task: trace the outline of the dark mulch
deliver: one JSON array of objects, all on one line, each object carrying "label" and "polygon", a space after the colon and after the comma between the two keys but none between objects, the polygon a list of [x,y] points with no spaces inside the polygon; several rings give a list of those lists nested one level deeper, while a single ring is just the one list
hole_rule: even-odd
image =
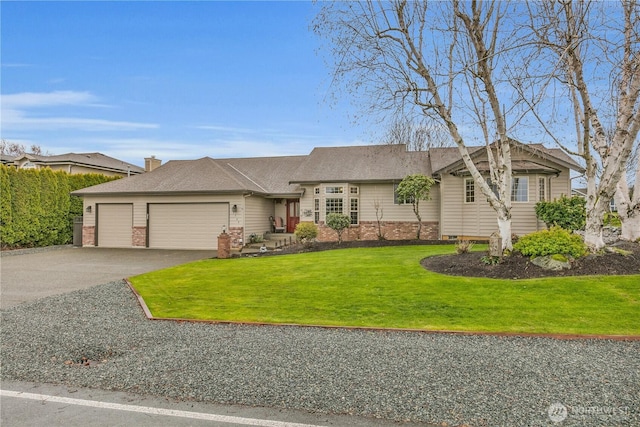
[{"label": "dark mulch", "polygon": [[476,252],[459,255],[438,256],[426,258],[421,262],[422,266],[428,270],[448,275],[513,279],[521,279],[543,277],[566,276],[599,275],[629,275],[640,274],[640,243],[619,242],[614,246],[633,253],[629,255],[608,252],[586,256],[573,261],[569,270],[554,271],[546,270],[533,264],[528,257],[517,254],[503,258],[497,265],[488,265],[482,262],[482,257],[486,256],[487,252]]},{"label": "dark mulch", "polygon": [[[546,270],[531,263],[530,258],[517,254],[503,258],[498,264],[492,265],[485,264],[480,260],[488,254],[484,252],[474,252],[465,254],[436,256],[423,259],[421,263],[424,268],[439,273],[458,276],[518,279],[561,276],[602,275],[629,275],[640,274],[640,244],[628,242],[619,242],[612,246],[632,252],[631,256],[607,252],[600,254],[587,256],[573,261],[571,270],[553,271]],[[375,240],[377,241],[354,241],[338,243],[334,242],[316,242],[307,246],[297,244],[283,248],[282,250],[261,255],[273,255],[291,253],[313,252],[327,250],[346,248],[375,247],[409,245],[424,245],[443,244],[442,241],[407,240],[403,241]]]}]

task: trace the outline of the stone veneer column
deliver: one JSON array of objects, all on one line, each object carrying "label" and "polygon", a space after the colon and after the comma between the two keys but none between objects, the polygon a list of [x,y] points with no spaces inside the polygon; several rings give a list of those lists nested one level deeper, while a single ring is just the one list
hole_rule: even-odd
[{"label": "stone veneer column", "polygon": [[132,242],[134,247],[146,247],[146,234],[147,230],[146,226],[134,226],[132,230]]},{"label": "stone veneer column", "polygon": [[244,243],[243,241],[244,227],[229,227],[228,233],[231,239],[231,249],[237,250],[242,249]]},{"label": "stone veneer column", "polygon": [[225,232],[224,232],[218,236],[218,240],[217,257],[220,259],[225,259],[230,258],[231,254],[231,236]]},{"label": "stone veneer column", "polygon": [[93,226],[83,226],[82,242],[82,246],[95,246],[95,227]]}]

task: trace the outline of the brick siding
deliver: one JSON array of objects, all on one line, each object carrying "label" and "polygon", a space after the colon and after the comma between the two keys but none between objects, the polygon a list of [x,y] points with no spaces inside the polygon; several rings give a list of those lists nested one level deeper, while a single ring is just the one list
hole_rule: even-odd
[{"label": "brick siding", "polygon": [[[387,240],[406,240],[415,239],[418,226],[417,222],[383,221],[380,228],[380,234]],[[379,240],[378,222],[374,221],[362,221],[358,226],[352,226],[343,232],[342,237],[342,241],[363,240]],[[422,222],[421,240],[437,240],[439,235],[439,222]],[[337,233],[323,223],[318,224],[318,241],[337,241]]]}]

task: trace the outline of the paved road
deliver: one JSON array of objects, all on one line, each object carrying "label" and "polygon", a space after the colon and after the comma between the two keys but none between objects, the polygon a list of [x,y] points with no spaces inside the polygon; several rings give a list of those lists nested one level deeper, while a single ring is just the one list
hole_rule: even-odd
[{"label": "paved road", "polygon": [[335,426],[344,427],[382,427],[386,426],[409,427],[417,427],[418,424],[395,423],[383,420],[305,412],[301,411],[230,405],[223,405],[158,398],[129,393],[23,382],[3,382],[1,394],[0,418],[3,427],[41,426],[60,427],[134,426],[141,427],[169,426],[174,427],[231,427],[236,426],[303,427]]},{"label": "paved road", "polygon": [[5,309],[27,301],[35,300],[43,297],[86,288],[131,276],[197,260],[217,256],[215,251],[204,251],[128,249],[89,248],[63,247],[62,248],[18,255],[4,254],[0,257],[0,308]]}]

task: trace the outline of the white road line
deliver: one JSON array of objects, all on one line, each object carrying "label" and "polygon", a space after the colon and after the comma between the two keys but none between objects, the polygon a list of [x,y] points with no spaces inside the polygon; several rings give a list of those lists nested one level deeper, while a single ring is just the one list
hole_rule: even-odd
[{"label": "white road line", "polygon": [[135,412],[155,415],[170,416],[193,419],[197,419],[227,423],[253,426],[268,427],[321,427],[315,425],[277,421],[247,418],[195,412],[131,405],[120,404],[107,402],[95,401],[55,396],[5,390],[0,390],[0,396],[10,397],[34,400],[67,404],[114,410]]}]

